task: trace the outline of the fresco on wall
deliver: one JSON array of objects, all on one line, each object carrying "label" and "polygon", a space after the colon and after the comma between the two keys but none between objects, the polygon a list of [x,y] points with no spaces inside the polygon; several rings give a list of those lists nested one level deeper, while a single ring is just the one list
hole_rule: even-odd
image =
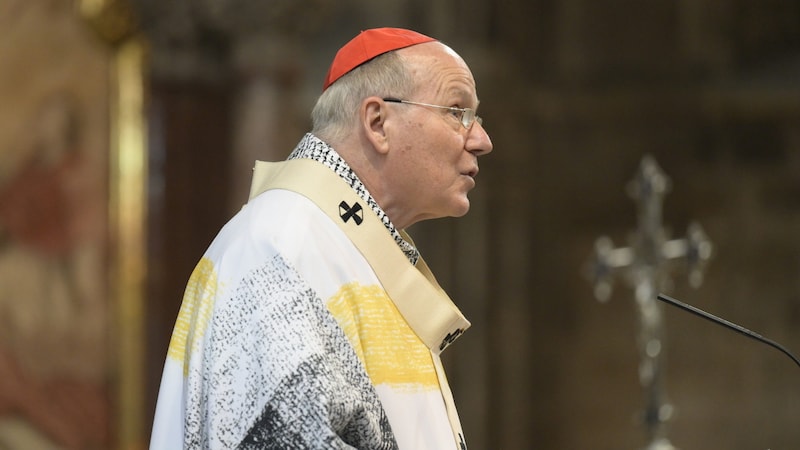
[{"label": "fresco on wall", "polygon": [[56,0],[6,0],[0,4],[0,27],[5,32],[0,44],[0,172],[0,448],[48,448],[89,449],[110,448],[111,367],[110,350],[112,343],[107,274],[108,246],[108,85],[108,56],[77,17],[71,2]]}]

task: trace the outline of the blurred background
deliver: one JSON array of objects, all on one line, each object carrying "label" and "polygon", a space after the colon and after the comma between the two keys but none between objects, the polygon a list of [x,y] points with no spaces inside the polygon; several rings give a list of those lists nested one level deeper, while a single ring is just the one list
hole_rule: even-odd
[{"label": "blurred background", "polygon": [[[415,225],[410,231],[439,280],[474,325],[444,356],[470,449],[637,449],[654,443],[644,418],[649,395],[640,347],[640,312],[631,278],[617,272],[607,302],[597,301],[591,269],[598,237],[607,236],[614,248],[633,245],[640,218],[628,186],[649,156],[670,180],[662,199],[663,240],[686,238],[691,223],[699,223],[714,249],[698,287],[690,285],[690,264],[650,262],[660,291],[736,322],[800,352],[800,3],[795,0],[253,0],[0,0],[0,403],[0,448],[145,448],[166,349],[187,278],[215,234],[246,200],[253,160],[283,160],[310,126],[309,115],[334,52],[362,29],[383,26],[408,27],[443,40],[462,55],[474,72],[481,101],[480,113],[496,149],[483,160],[469,215]],[[680,449],[787,449],[800,447],[800,380],[797,366],[780,352],[665,305],[661,338],[647,356],[659,356],[657,405],[666,406],[659,434]]]}]

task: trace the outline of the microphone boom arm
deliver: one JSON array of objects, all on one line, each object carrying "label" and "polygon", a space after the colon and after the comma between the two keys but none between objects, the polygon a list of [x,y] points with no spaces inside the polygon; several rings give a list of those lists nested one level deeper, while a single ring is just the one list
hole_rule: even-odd
[{"label": "microphone boom arm", "polygon": [[658,294],[657,299],[677,307],[708,320],[733,330],[739,333],[766,344],[780,351],[789,357],[800,367],[800,360],[796,357],[787,349],[781,345],[750,330],[709,313],[695,307],[682,302],[663,294]]}]

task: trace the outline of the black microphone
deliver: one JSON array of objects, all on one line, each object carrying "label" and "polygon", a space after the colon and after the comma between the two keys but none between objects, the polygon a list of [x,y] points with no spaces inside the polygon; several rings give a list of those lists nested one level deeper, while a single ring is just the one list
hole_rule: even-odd
[{"label": "black microphone", "polygon": [[745,335],[779,350],[793,360],[800,367],[800,360],[796,357],[783,346],[752,331],[711,314],[692,306],[679,301],[663,294],[658,294],[657,299],[687,311],[701,317]]}]

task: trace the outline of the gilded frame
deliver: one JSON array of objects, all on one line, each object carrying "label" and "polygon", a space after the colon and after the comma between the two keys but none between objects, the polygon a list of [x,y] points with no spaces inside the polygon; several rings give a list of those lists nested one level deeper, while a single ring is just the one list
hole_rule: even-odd
[{"label": "gilded frame", "polygon": [[146,287],[146,231],[147,199],[146,195],[147,157],[145,140],[143,67],[144,63],[144,46],[138,39],[132,39],[119,47],[116,52],[112,77],[116,91],[112,97],[111,125],[110,210],[115,247],[112,258],[111,287],[117,308],[116,313],[119,352],[117,361],[118,405],[116,415],[119,445],[123,449],[136,449],[144,447],[145,433],[144,414],[144,336],[143,332],[144,298]]},{"label": "gilded frame", "polygon": [[113,53],[109,76],[110,95],[109,128],[109,218],[112,246],[109,269],[110,287],[114,305],[114,317],[117,334],[114,384],[116,393],[114,415],[115,442],[118,449],[127,450],[145,449],[147,441],[147,427],[144,423],[145,382],[144,377],[145,354],[144,317],[144,298],[147,280],[146,228],[147,218],[147,155],[145,107],[146,97],[146,45],[136,29],[132,8],[128,0],[79,0],[78,4],[81,14],[90,25],[112,48]]}]

